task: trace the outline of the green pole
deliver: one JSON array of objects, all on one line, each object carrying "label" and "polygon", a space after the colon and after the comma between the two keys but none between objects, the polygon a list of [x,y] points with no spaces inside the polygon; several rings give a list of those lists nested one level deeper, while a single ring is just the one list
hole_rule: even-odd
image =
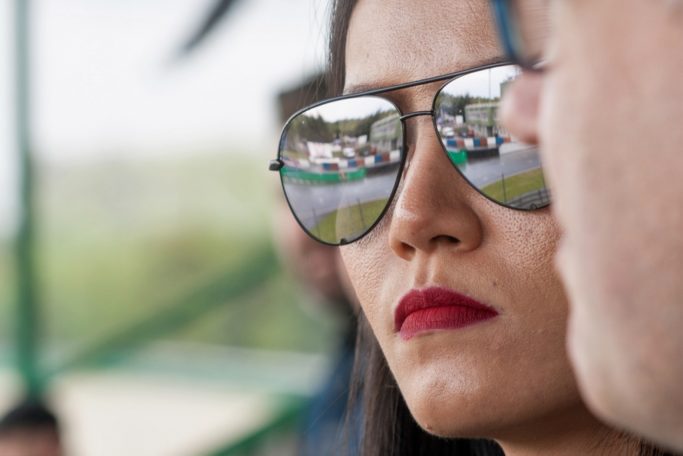
[{"label": "green pole", "polygon": [[30,0],[15,0],[15,93],[16,133],[19,175],[19,206],[18,229],[16,241],[17,311],[16,337],[17,357],[18,369],[27,394],[31,397],[38,397],[41,393],[42,387],[37,365],[37,326],[38,314],[35,281],[33,165],[31,155],[30,108],[30,67],[29,16]]}]

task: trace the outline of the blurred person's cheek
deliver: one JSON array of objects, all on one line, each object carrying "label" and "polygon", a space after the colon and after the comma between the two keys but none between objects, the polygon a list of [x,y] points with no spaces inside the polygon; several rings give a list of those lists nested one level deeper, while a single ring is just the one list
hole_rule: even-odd
[{"label": "blurred person's cheek", "polygon": [[360,309],[360,303],[343,260],[340,250],[337,248],[335,256],[336,269],[343,291],[353,310],[354,314],[357,314]]},{"label": "blurred person's cheek", "polygon": [[529,72],[523,72],[521,76],[514,81],[508,88],[503,98],[500,114],[501,120],[507,130],[518,140],[527,144],[534,145],[538,144],[539,136],[539,120],[538,116],[539,112],[539,104],[542,86],[542,79],[541,75]]},{"label": "blurred person's cheek", "polygon": [[317,242],[310,238],[296,221],[286,203],[284,201],[276,205],[273,229],[273,236],[283,263],[290,274],[309,292],[315,295],[316,299],[324,301],[336,301],[343,298],[343,291],[337,269],[337,249]]},{"label": "blurred person's cheek", "polygon": [[683,290],[680,273],[683,269],[683,236],[679,235],[683,220],[683,184],[680,178],[683,110],[683,16],[675,14],[661,2],[654,4],[632,0],[597,2],[556,2],[554,62],[544,79],[539,128],[544,162],[552,187],[554,202],[553,209],[564,231],[562,251],[558,262],[572,305],[569,333],[570,350],[586,398],[595,411],[607,420],[627,428],[650,432],[649,437],[674,432],[673,408],[682,405],[675,378],[683,378],[683,369],[669,360],[678,359],[683,348],[681,297]]}]

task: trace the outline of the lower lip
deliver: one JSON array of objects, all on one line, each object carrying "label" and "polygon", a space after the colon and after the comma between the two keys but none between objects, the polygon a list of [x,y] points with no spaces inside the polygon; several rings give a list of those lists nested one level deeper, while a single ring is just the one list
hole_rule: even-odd
[{"label": "lower lip", "polygon": [[399,332],[402,339],[407,340],[422,332],[443,329],[457,329],[472,325],[492,318],[498,315],[496,312],[491,310],[461,306],[440,306],[421,309],[411,313],[406,317],[401,326]]}]

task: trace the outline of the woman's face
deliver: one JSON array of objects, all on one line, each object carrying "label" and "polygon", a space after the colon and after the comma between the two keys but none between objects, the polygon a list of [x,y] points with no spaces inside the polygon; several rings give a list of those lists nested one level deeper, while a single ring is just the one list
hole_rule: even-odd
[{"label": "woman's face", "polygon": [[[546,423],[559,413],[571,413],[581,406],[564,349],[567,305],[551,260],[559,232],[547,209],[529,212],[510,210],[487,200],[468,185],[449,162],[440,145],[429,116],[407,119],[408,162],[393,206],[380,224],[365,238],[342,249],[342,255],[363,308],[411,412],[423,428],[442,436],[484,436],[496,438],[521,424]],[[360,0],[354,10],[348,32],[346,55],[346,92],[362,87],[379,87],[472,68],[501,59],[486,1],[415,0]],[[494,309],[464,326],[453,323],[453,314],[426,313],[412,321],[413,331],[396,331],[395,312],[402,298],[412,290],[439,289],[425,299],[451,299],[449,289]],[[432,98],[441,83],[393,92],[389,96],[405,113],[431,109]],[[449,318],[451,329],[425,329],[424,320]]]}]

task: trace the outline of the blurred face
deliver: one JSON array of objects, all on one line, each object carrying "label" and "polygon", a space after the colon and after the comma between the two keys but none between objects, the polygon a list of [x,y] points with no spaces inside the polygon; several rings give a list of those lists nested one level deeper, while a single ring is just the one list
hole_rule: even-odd
[{"label": "blurred face", "polygon": [[4,456],[60,456],[63,454],[58,433],[54,429],[48,428],[42,428],[38,426],[25,429],[19,429],[6,432],[0,437],[0,453]]},{"label": "blurred face", "polygon": [[[422,428],[439,435],[501,437],[518,432],[523,422],[542,432],[552,426],[572,428],[568,417],[584,416],[564,350],[566,314],[566,302],[552,265],[552,256],[559,232],[548,210],[525,212],[500,207],[473,190],[454,169],[442,149],[429,116],[407,119],[408,163],[392,208],[376,228],[360,241],[340,249],[363,309],[410,409]],[[354,10],[348,33],[346,56],[346,92],[353,92],[358,87],[380,87],[479,66],[501,58],[485,1],[463,1],[361,0]],[[438,84],[396,91],[388,95],[405,113],[429,109]],[[425,304],[443,303],[443,307],[418,311]]]},{"label": "blurred face", "polygon": [[292,215],[285,201],[280,200],[275,208],[275,219],[273,225],[273,236],[287,271],[290,271],[296,280],[321,303],[331,305],[349,302],[351,294],[345,290],[344,281],[347,280],[343,266],[339,258],[339,253],[337,248],[324,245],[313,240],[301,229]]},{"label": "blurred face", "polygon": [[569,330],[569,347],[584,394],[590,405],[604,418],[634,431],[683,449],[683,395],[679,392],[683,376],[683,280],[683,184],[680,175],[683,165],[683,1],[604,0],[604,1],[552,1],[548,69],[541,75],[526,74],[508,93],[506,123],[511,132],[532,142],[539,140],[555,201],[554,209],[564,232],[557,264],[569,291],[572,308]]}]

